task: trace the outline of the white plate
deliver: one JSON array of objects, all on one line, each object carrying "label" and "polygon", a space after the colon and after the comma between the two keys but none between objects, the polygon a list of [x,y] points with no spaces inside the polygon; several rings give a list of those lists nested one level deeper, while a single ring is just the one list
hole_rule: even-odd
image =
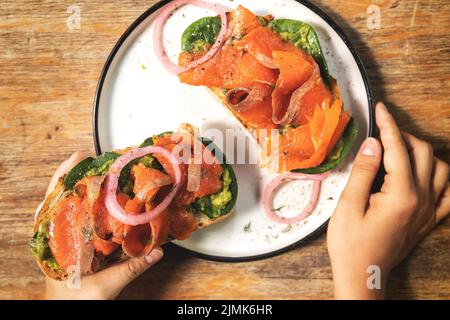
[{"label": "white plate", "polygon": [[[169,1],[163,1],[152,7],[134,22],[117,43],[106,63],[99,82],[94,105],[94,136],[97,153],[139,144],[149,136],[170,130],[176,130],[182,122],[192,123],[203,130],[213,128],[222,130],[241,127],[205,88],[181,84],[176,77],[166,71],[157,58],[153,49],[153,21],[160,8]],[[239,186],[239,195],[233,215],[225,221],[195,233],[188,241],[175,241],[177,245],[212,259],[231,261],[250,260],[274,255],[305,241],[326,226],[348,177],[352,155],[324,182],[317,208],[306,220],[289,227],[271,222],[264,214],[261,203],[262,190],[272,176],[255,165],[234,165]],[[346,109],[350,109],[360,127],[360,139],[372,134],[373,120],[371,91],[363,65],[338,26],[319,9],[304,1],[284,0],[260,0],[256,1],[242,0],[216,0],[231,11],[240,3],[259,15],[272,14],[277,18],[292,18],[312,24],[318,33],[332,76],[336,78],[342,93]],[[182,33],[189,24],[201,17],[212,14],[203,9],[188,6],[180,9],[169,19],[164,32],[165,43],[168,53],[175,60],[181,49],[180,41]],[[301,209],[310,186],[307,182],[292,182],[283,187],[274,199],[275,207],[282,206],[292,213]],[[226,153],[230,158],[230,149]],[[249,223],[251,227],[244,230]]]}]

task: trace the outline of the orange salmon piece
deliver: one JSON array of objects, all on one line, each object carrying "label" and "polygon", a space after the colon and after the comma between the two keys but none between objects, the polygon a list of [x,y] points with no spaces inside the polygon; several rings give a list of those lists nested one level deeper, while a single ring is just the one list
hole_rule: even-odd
[{"label": "orange salmon piece", "polygon": [[[315,167],[321,164],[325,159],[332,139],[340,120],[340,116],[342,111],[342,100],[336,99],[331,107],[326,107],[323,109],[319,107],[316,108],[313,118],[309,124],[288,131],[290,136],[280,137],[280,163],[285,164],[284,169],[288,171],[296,169],[302,169]],[[294,139],[292,136],[296,136]]]},{"label": "orange salmon piece", "polygon": [[322,80],[315,83],[315,85],[305,94],[303,98],[299,103],[298,110],[292,124],[297,125],[303,125],[308,123],[311,119],[314,113],[314,110],[318,107],[323,107],[324,103],[328,100],[328,101],[333,99],[333,96],[327,87]]},{"label": "orange salmon piece", "polygon": [[184,240],[190,237],[190,236],[197,228],[196,221],[194,215],[186,210],[181,208],[171,207],[169,210],[169,227],[170,225],[169,234],[179,240]]},{"label": "orange salmon piece", "polygon": [[[143,166],[139,165],[135,165],[132,169],[132,175],[134,179],[134,186],[133,191],[135,195],[136,195],[149,185],[149,183],[155,182],[158,178],[164,180],[168,178],[168,176],[162,172],[156,169],[151,168],[147,168]],[[146,193],[145,198],[147,201],[151,201],[155,196],[159,190],[159,187],[155,187]]]},{"label": "orange salmon piece", "polygon": [[[227,89],[232,89],[238,87],[249,87],[256,82],[275,84],[278,74],[278,72],[264,66],[255,59],[252,55],[245,51],[234,46],[223,46],[216,55],[204,63],[192,69],[180,74],[179,78],[181,82],[192,85],[213,87]],[[199,55],[194,53],[182,52],[179,57],[179,65],[184,66],[197,59]]]},{"label": "orange salmon piece", "polygon": [[[125,225],[124,239],[122,245],[124,252],[131,257],[137,257],[147,255],[156,247],[161,245],[167,240],[169,227],[168,222],[168,214],[166,210],[155,219],[150,222],[151,223],[135,226]],[[147,204],[142,209],[128,204],[134,200],[129,200],[126,206],[130,209],[134,208],[140,211],[129,211],[137,214],[141,213],[145,210],[149,211],[153,208]]]},{"label": "orange salmon piece", "polygon": [[347,126],[350,121],[351,117],[349,113],[343,111],[341,114],[338,124],[332,137],[329,145],[327,151],[327,156],[331,153],[333,149],[336,145],[338,141],[341,137]]},{"label": "orange salmon piece", "polygon": [[237,47],[245,49],[262,64],[270,68],[277,69],[278,67],[274,60],[273,53],[275,51],[281,51],[298,52],[300,50],[292,44],[285,41],[277,33],[266,27],[260,26],[254,29],[250,32],[241,40],[237,43]]},{"label": "orange salmon piece", "polygon": [[200,180],[199,189],[193,193],[195,198],[201,198],[208,195],[214,194],[222,190],[222,181],[220,178],[223,172],[221,165],[216,163],[212,164],[208,164],[203,162],[201,166],[201,175]]},{"label": "orange salmon piece", "polygon": [[111,255],[120,245],[114,242],[108,240],[104,240],[100,238],[97,237],[97,238],[93,240],[94,247],[97,252],[101,253],[104,257]]},{"label": "orange salmon piece", "polygon": [[298,50],[296,51],[273,51],[274,62],[280,70],[280,75],[272,95],[272,105],[274,118],[279,119],[286,113],[290,103],[293,92],[303,85],[312,75],[314,66],[312,59]]},{"label": "orange salmon piece", "polygon": [[[223,186],[220,177],[223,171],[222,167],[214,156],[202,145],[202,149],[203,155],[201,167],[201,176],[198,191],[191,193],[186,190],[187,186],[188,172],[189,165],[184,163],[180,165],[182,176],[182,186],[176,199],[177,205],[181,207],[189,204],[193,202],[195,198],[199,198],[219,192]],[[154,144],[163,147],[172,152],[176,146],[170,137],[154,138]],[[165,157],[156,154],[155,156],[172,179],[175,180],[174,173],[171,164]],[[210,158],[211,156],[214,161],[205,162],[205,158]],[[194,154],[192,148],[191,150],[191,158]],[[194,137],[192,138],[191,149],[192,145]]]},{"label": "orange salmon piece", "polygon": [[82,224],[87,214],[83,207],[81,198],[73,195],[71,195],[60,201],[57,206],[54,220],[53,221],[53,230],[49,245],[54,258],[61,267],[66,270],[71,266],[78,266],[81,254],[81,250],[83,241]]},{"label": "orange salmon piece", "polygon": [[[96,236],[101,239],[106,240],[110,239],[114,242],[120,244],[122,240],[123,234],[123,224],[119,221],[110,215],[105,205],[105,191],[106,190],[102,189],[99,197],[93,204],[90,212],[93,222],[94,232]],[[116,196],[119,204],[124,208],[129,196],[122,193],[118,193]]]},{"label": "orange salmon piece", "polygon": [[228,38],[235,39],[239,39],[246,35],[252,30],[261,26],[260,21],[259,23],[258,17],[249,10],[243,6],[239,5],[234,11],[230,12],[229,17],[229,23]]}]

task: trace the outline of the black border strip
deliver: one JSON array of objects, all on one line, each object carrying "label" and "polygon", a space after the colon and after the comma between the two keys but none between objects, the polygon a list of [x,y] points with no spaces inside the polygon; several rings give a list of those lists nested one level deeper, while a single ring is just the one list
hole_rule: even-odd
[{"label": "black border strip", "polygon": [[[100,155],[102,152],[100,145],[98,126],[98,114],[101,94],[106,77],[110,67],[117,53],[125,41],[140,24],[152,14],[163,6],[170,2],[170,0],[163,0],[152,6],[134,21],[118,40],[107,59],[100,76],[95,95],[93,106],[93,135],[96,154]],[[324,12],[315,5],[306,0],[295,0],[309,9],[318,15],[329,24],[344,42],[349,49],[358,66],[364,82],[367,94],[369,109],[369,136],[372,137],[376,136],[374,102],[373,93],[366,70],[361,59],[353,47],[342,29]],[[230,257],[215,256],[196,252],[189,249],[183,248],[184,250],[188,251],[194,256],[214,261],[223,262],[242,262],[259,260],[273,257],[291,250],[296,247],[304,244],[318,237],[329,226],[327,221],[306,237],[286,247],[269,253],[258,255],[238,258]],[[175,246],[180,247],[174,244],[168,244]]]}]

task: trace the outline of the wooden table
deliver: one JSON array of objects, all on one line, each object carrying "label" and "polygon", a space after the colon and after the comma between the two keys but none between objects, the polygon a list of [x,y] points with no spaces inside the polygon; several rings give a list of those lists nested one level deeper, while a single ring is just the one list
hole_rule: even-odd
[{"label": "wooden table", "polygon": [[[2,0],[0,14],[0,140],[2,151],[0,155],[0,298],[15,299],[39,299],[44,297],[44,278],[28,252],[28,241],[32,231],[34,209],[42,199],[49,179],[57,165],[76,149],[93,152],[91,108],[99,74],[106,58],[117,39],[132,21],[156,1],[62,1]],[[450,7],[447,0],[347,0],[319,0],[314,2],[334,18],[344,29],[364,61],[378,99],[385,101],[394,113],[402,128],[432,142],[438,155],[449,162],[450,110],[449,94],[450,90]],[[311,298],[332,299],[332,278],[324,235],[307,245],[277,257],[261,261],[235,264],[216,263],[195,258],[175,247],[167,248],[164,261],[133,283],[121,294],[121,298],[185,298],[208,299],[273,298],[284,299]],[[450,220],[446,220],[430,235],[393,274],[388,291],[389,298],[450,298]],[[381,29],[369,31],[367,27],[367,7],[372,3],[381,7]],[[81,9],[81,29],[67,29],[68,8],[73,2]]]}]

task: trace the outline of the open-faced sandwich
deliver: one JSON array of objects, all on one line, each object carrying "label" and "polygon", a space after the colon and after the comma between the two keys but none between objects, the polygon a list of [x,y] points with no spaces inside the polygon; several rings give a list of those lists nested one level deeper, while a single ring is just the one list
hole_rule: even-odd
[{"label": "open-faced sandwich", "polygon": [[54,191],[47,197],[36,218],[33,237],[30,243],[31,251],[44,273],[53,279],[65,280],[72,271],[87,274],[97,271],[112,263],[131,257],[136,257],[149,254],[154,248],[174,239],[182,240],[187,238],[195,231],[222,220],[229,216],[235,204],[237,196],[237,183],[232,167],[228,165],[224,156],[211,141],[204,139],[195,139],[191,126],[186,126],[175,133],[166,133],[149,138],[140,147],[106,153],[96,158],[86,158],[60,179]]},{"label": "open-faced sandwich", "polygon": [[[207,86],[231,112],[234,116],[252,135],[265,150],[267,159],[266,165],[271,167],[276,161],[276,171],[283,172],[324,173],[338,166],[349,152],[357,136],[357,124],[343,108],[343,103],[336,80],[331,77],[317,34],[311,25],[300,21],[285,19],[275,19],[272,15],[258,16],[242,6],[238,6],[234,11],[226,12],[219,6],[206,3],[202,1],[173,1],[160,13],[155,30],[155,47],[161,61],[178,76],[181,82],[196,86]],[[163,49],[161,36],[163,23],[177,7],[186,4],[192,4],[215,10],[220,15],[201,18],[190,25],[181,36],[182,51],[179,57],[178,66],[174,66],[169,60]]]}]

